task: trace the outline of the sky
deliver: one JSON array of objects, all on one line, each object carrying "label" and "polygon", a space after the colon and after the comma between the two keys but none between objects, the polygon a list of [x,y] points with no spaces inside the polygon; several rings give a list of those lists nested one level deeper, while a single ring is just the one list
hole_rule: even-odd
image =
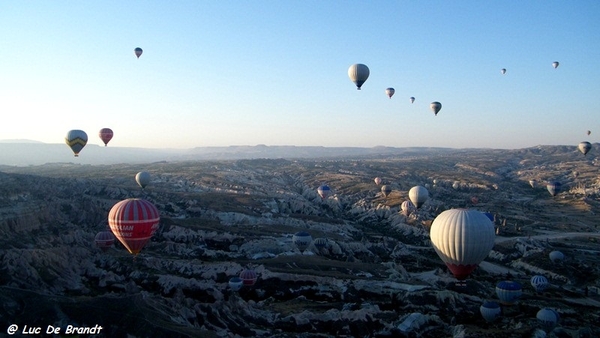
[{"label": "sky", "polygon": [[[574,144],[584,141],[597,142],[600,126],[595,107],[600,94],[600,1],[318,1],[200,1],[34,1],[4,1],[0,5],[0,105],[3,121],[0,125],[0,140],[23,139],[62,144],[69,129],[82,129],[89,135],[88,144],[102,144],[97,131],[108,126],[115,134],[108,147],[181,148],[240,145],[282,145],[344,147],[375,147],[523,148],[539,145]],[[367,64],[371,74],[359,92],[347,75],[348,68],[355,63]],[[436,117],[428,106],[433,101],[442,102],[442,109]],[[133,53],[136,46],[145,50],[138,60]],[[396,89],[390,100],[384,92],[388,86]],[[551,65],[555,60],[561,63],[555,70]]]}]

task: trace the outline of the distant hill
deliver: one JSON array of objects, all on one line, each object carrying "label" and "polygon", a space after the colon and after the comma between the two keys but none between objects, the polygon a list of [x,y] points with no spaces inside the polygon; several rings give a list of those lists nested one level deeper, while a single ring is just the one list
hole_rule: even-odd
[{"label": "distant hill", "polygon": [[[147,163],[161,161],[219,160],[256,159],[262,158],[273,159],[346,158],[350,157],[357,158],[382,158],[398,156],[427,156],[458,152],[491,151],[484,149],[462,149],[427,147],[411,147],[401,148],[380,146],[368,148],[352,147],[291,146],[291,145],[274,146],[258,145],[254,146],[200,147],[188,149],[161,149],[103,146],[88,144],[81,152],[79,157],[74,157],[72,151],[63,143],[51,144],[28,140],[0,140],[0,165],[19,166],[39,165],[47,163],[74,163],[95,165],[102,164],[135,163]],[[514,151],[526,154],[533,155],[550,154],[554,155],[577,152],[575,146],[538,146]],[[592,151],[599,148],[594,144]]]}]

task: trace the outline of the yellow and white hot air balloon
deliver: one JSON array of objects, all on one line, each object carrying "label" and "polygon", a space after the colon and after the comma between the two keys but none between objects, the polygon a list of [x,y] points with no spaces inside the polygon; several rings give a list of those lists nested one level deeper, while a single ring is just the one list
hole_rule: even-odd
[{"label": "yellow and white hot air balloon", "polygon": [[87,143],[88,139],[87,135],[84,131],[80,130],[70,130],[67,134],[65,138],[65,143],[70,147],[73,152],[75,157],[79,157],[79,152],[84,148]]}]

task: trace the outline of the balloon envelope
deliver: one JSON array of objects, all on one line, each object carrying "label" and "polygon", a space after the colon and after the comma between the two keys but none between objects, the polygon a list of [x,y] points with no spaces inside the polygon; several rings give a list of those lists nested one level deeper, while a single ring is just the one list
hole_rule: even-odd
[{"label": "balloon envelope", "polygon": [[80,130],[70,130],[67,134],[65,138],[65,143],[70,147],[73,152],[75,157],[79,157],[79,152],[84,148],[87,143],[88,139],[87,135],[84,131]]},{"label": "balloon envelope", "polygon": [[134,52],[137,58],[140,59],[138,58],[142,55],[143,51],[141,48],[138,47],[134,49]]},{"label": "balloon envelope", "polygon": [[434,113],[436,116],[440,110],[441,110],[442,106],[440,102],[435,101],[430,104],[430,108]]},{"label": "balloon envelope", "polygon": [[325,238],[316,238],[314,241],[314,246],[318,249],[322,249],[328,247],[328,240]]},{"label": "balloon envelope", "polygon": [[415,97],[410,97],[410,99],[409,99],[411,103],[414,103],[415,99]]},{"label": "balloon envelope", "polygon": [[330,194],[330,190],[331,191],[329,186],[325,184],[322,185],[317,188],[317,191],[319,195],[322,199],[326,199]]},{"label": "balloon envelope", "polygon": [[151,238],[159,226],[160,216],[157,208],[151,203],[142,199],[133,198],[121,201],[115,204],[111,209],[108,216],[108,222],[111,230],[115,236],[125,247],[129,252],[135,255],[138,254]]},{"label": "balloon envelope", "polygon": [[558,322],[560,318],[558,314],[555,310],[548,308],[542,308],[537,312],[536,317],[541,326],[545,329],[551,330]]},{"label": "balloon envelope", "polygon": [[362,64],[354,64],[349,67],[348,71],[348,75],[352,82],[356,84],[358,90],[362,89],[361,88],[361,87],[368,78],[370,74],[370,70],[369,69],[366,65]]},{"label": "balloon envelope", "polygon": [[488,322],[492,322],[496,320],[501,314],[501,308],[500,306],[497,302],[489,301],[487,302],[486,302],[480,306],[480,312],[483,318]]},{"label": "balloon envelope", "polygon": [[555,69],[559,66],[559,62],[557,61],[556,61],[552,63],[552,65]]},{"label": "balloon envelope", "polygon": [[243,284],[243,280],[239,277],[233,277],[229,280],[228,284],[232,291],[236,292],[240,290],[242,288]]},{"label": "balloon envelope", "polygon": [[586,141],[582,142],[580,142],[578,146],[579,151],[583,153],[585,155],[589,152],[592,147],[591,143]]},{"label": "balloon envelope", "polygon": [[136,173],[135,179],[138,184],[142,189],[146,187],[150,182],[151,180],[151,176],[148,172],[144,171],[143,171]]},{"label": "balloon envelope", "polygon": [[245,286],[252,286],[256,283],[257,279],[257,275],[255,271],[252,269],[244,269],[240,274],[240,278],[242,279],[244,287]]},{"label": "balloon envelope", "polygon": [[560,191],[561,187],[561,183],[556,181],[552,181],[547,184],[547,189],[552,196],[556,196]]},{"label": "balloon envelope", "polygon": [[298,248],[301,252],[303,252],[308,248],[312,241],[312,238],[310,234],[306,232],[302,231],[295,234],[294,235],[292,241]]},{"label": "balloon envelope", "polygon": [[512,281],[502,281],[497,284],[496,289],[496,293],[499,299],[502,304],[511,305],[517,302],[520,298],[522,294],[522,287],[520,283]]},{"label": "balloon envelope", "polygon": [[374,180],[374,181],[376,185],[380,185],[382,183],[382,179],[380,177],[376,177]]},{"label": "balloon envelope", "polygon": [[564,260],[564,254],[561,252],[556,250],[549,253],[549,257],[552,262],[559,262]]},{"label": "balloon envelope", "polygon": [[395,89],[390,87],[385,90],[386,95],[391,99],[391,98],[394,94],[395,93]]},{"label": "balloon envelope", "polygon": [[111,247],[113,246],[115,239],[114,234],[110,231],[102,231],[98,233],[97,233],[95,237],[95,245],[103,251],[106,251]]},{"label": "balloon envelope", "polygon": [[384,185],[381,187],[381,191],[384,197],[387,197],[391,192],[392,191],[391,186],[385,185]]},{"label": "balloon envelope", "polygon": [[113,137],[113,131],[109,128],[102,128],[99,132],[99,136],[105,145],[106,147],[107,145],[107,144]]},{"label": "balloon envelope", "polygon": [[501,69],[501,74],[505,75],[504,74],[506,73],[506,69],[504,68]]},{"label": "balloon envelope", "polygon": [[415,209],[415,208],[414,204],[410,201],[406,200],[408,201],[404,201],[401,205],[401,211],[404,216],[408,217]]},{"label": "balloon envelope", "polygon": [[427,200],[429,196],[428,190],[425,187],[421,186],[413,186],[409,191],[409,198],[412,203],[417,207],[415,208],[420,208]]},{"label": "balloon envelope", "polygon": [[531,278],[530,282],[532,286],[535,290],[537,292],[542,292],[546,290],[549,285],[549,283],[546,277],[540,275],[536,275]]},{"label": "balloon envelope", "polygon": [[437,254],[450,270],[457,279],[462,280],[466,279],[482,260],[486,258],[494,245],[495,235],[494,227],[491,221],[480,211],[464,209],[450,209],[439,214],[432,223],[430,231],[430,236],[431,242]]}]

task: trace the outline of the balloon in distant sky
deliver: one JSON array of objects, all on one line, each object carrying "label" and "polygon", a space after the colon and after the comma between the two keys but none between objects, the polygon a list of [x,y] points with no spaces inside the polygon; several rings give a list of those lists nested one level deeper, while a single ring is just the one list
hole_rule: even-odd
[{"label": "balloon in distant sky", "polygon": [[442,106],[440,102],[435,101],[430,104],[430,108],[434,113],[436,116],[440,110],[441,110]]},{"label": "balloon in distant sky", "polygon": [[97,233],[95,237],[95,243],[98,248],[105,252],[114,244],[115,238],[112,232],[110,231],[102,231],[98,233]]},{"label": "balloon in distant sky", "polygon": [[380,177],[376,177],[374,180],[374,182],[377,184],[375,185],[380,185],[382,183],[382,179]]},{"label": "balloon in distant sky", "polygon": [[552,65],[555,69],[559,66],[559,62],[557,61],[556,61],[552,63]]},{"label": "balloon in distant sky", "polygon": [[415,97],[410,97],[410,102],[413,103],[414,103],[415,99]]},{"label": "balloon in distant sky", "polygon": [[297,233],[293,235],[292,241],[298,248],[301,252],[303,252],[308,248],[312,241],[312,237],[309,233],[302,231]]},{"label": "balloon in distant sky", "polygon": [[135,179],[139,186],[143,189],[150,183],[151,177],[149,173],[145,171],[141,171],[136,174]]},{"label": "balloon in distant sky", "polygon": [[148,242],[159,226],[160,217],[158,209],[151,203],[143,199],[131,198],[116,203],[111,209],[108,216],[108,222],[111,230],[115,236],[125,247],[131,254],[137,255]]},{"label": "balloon in distant sky", "polygon": [[541,309],[537,312],[536,317],[541,326],[545,329],[549,331],[553,329],[554,327],[558,322],[560,318],[559,314],[554,310],[549,308],[545,308]]},{"label": "balloon in distant sky", "polygon": [[535,290],[537,292],[543,292],[549,285],[547,278],[541,275],[536,275],[531,278],[530,282],[532,286]]},{"label": "balloon in distant sky", "polygon": [[430,237],[432,245],[438,255],[457,279],[462,280],[466,279],[471,273],[488,255],[491,250],[494,246],[495,232],[493,223],[481,212],[476,210],[460,209],[452,209],[441,212],[433,221],[430,230]]},{"label": "balloon in distant sky", "polygon": [[228,284],[232,291],[236,292],[240,290],[242,288],[243,284],[243,280],[239,277],[233,277],[229,280]]},{"label": "balloon in distant sky", "polygon": [[483,318],[488,322],[492,322],[496,320],[501,314],[501,308],[500,306],[497,302],[489,301],[487,302],[486,302],[480,306],[480,312]]},{"label": "balloon in distant sky", "polygon": [[368,78],[370,74],[369,68],[366,65],[362,64],[352,64],[348,70],[348,76],[350,77],[351,81],[355,83],[357,87],[358,90],[361,90],[361,87]]},{"label": "balloon in distant sky", "polygon": [[246,286],[252,286],[256,283],[257,279],[257,275],[255,271],[250,268],[246,268],[248,269],[245,269],[241,272],[239,277],[243,280],[243,285]]},{"label": "balloon in distant sky", "polygon": [[561,185],[561,183],[556,181],[552,181],[547,183],[547,189],[552,196],[556,196],[560,191]]},{"label": "balloon in distant sky", "polygon": [[591,143],[586,141],[582,142],[580,142],[578,146],[579,151],[586,155],[592,147]]},{"label": "balloon in distant sky", "polygon": [[322,199],[326,199],[330,194],[331,190],[329,186],[325,184],[322,185],[317,188],[317,191],[319,195]]},{"label": "balloon in distant sky", "polygon": [[84,148],[87,143],[88,139],[87,135],[84,131],[80,130],[70,130],[67,134],[65,138],[65,143],[71,148],[73,152],[75,157],[79,157],[79,152]]},{"label": "balloon in distant sky", "polygon": [[559,262],[564,260],[564,255],[561,251],[555,250],[551,252],[550,251],[549,256],[550,260],[554,263]]},{"label": "balloon in distant sky", "polygon": [[102,141],[104,142],[105,146],[107,146],[107,144],[113,137],[113,131],[109,128],[102,128],[99,132],[99,136]]},{"label": "balloon in distant sky", "polygon": [[429,194],[428,191],[425,187],[421,186],[413,186],[409,191],[409,198],[410,200],[416,208],[420,208],[427,200],[429,198]]},{"label": "balloon in distant sky", "polygon": [[407,200],[408,201],[404,201],[401,205],[401,211],[403,215],[407,217],[415,210],[415,206],[414,205],[411,201]]},{"label": "balloon in distant sky", "polygon": [[141,55],[142,55],[143,51],[141,48],[137,47],[136,49],[135,47],[134,53],[135,51],[135,55],[137,56],[138,60]]},{"label": "balloon in distant sky", "polygon": [[502,304],[511,305],[517,302],[521,298],[522,294],[522,287],[520,283],[513,281],[502,281],[497,284],[496,289],[496,293],[499,299]]},{"label": "balloon in distant sky", "polygon": [[504,74],[506,73],[506,69],[504,68],[501,69],[501,74],[505,75]]},{"label": "balloon in distant sky", "polygon": [[395,93],[395,89],[390,87],[385,90],[386,95],[391,99],[391,98],[394,94]]},{"label": "balloon in distant sky", "polygon": [[381,191],[384,197],[387,197],[391,192],[392,191],[391,186],[385,185],[384,185],[381,187]]},{"label": "balloon in distant sky", "polygon": [[587,130],[587,135],[590,135],[591,133],[591,131],[589,130]]}]

